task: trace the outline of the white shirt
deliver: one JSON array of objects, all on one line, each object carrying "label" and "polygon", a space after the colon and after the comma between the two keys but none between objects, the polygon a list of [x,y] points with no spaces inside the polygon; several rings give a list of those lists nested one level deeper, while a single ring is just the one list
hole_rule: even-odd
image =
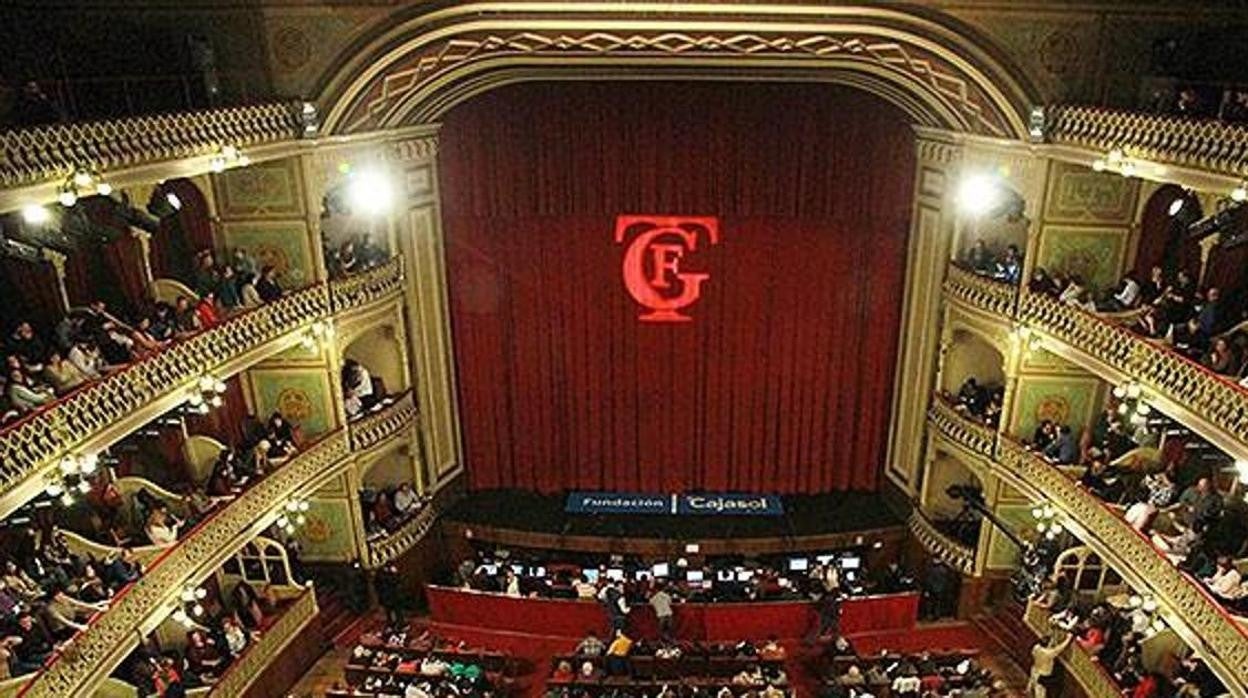
[{"label": "white shirt", "polygon": [[414,490],[399,489],[394,496],[394,502],[396,509],[405,514],[410,512],[415,509],[419,499],[419,497]]},{"label": "white shirt", "polygon": [[1205,580],[1211,592],[1218,596],[1225,597],[1233,597],[1238,591],[1241,579],[1241,575],[1233,565],[1226,572],[1217,571],[1210,577]]},{"label": "white shirt", "polygon": [[1130,308],[1135,306],[1139,299],[1140,289],[1139,284],[1133,279],[1128,277],[1123,280],[1123,287],[1114,297],[1123,307]]}]

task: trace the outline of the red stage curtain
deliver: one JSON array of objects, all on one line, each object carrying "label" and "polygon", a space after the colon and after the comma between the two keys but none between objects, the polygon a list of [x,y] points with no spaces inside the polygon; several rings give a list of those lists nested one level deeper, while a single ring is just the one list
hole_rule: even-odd
[{"label": "red stage curtain", "polygon": [[[872,97],[847,89],[811,85],[543,84],[501,89],[467,103],[447,115],[440,154],[452,317],[468,471],[476,488],[515,487],[551,492],[569,488],[658,491],[709,489],[788,493],[875,488],[885,453],[912,190],[913,139],[904,115]],[[640,308],[625,291],[621,278],[622,247],[613,241],[614,218],[626,213],[719,216],[722,242],[710,248],[703,239],[684,268],[711,273],[688,324],[639,323]]]}]

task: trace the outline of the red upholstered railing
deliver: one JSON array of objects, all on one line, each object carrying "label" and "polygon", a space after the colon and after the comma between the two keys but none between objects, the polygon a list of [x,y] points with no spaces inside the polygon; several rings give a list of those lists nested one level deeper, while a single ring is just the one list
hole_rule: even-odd
[{"label": "red upholstered railing", "polygon": [[[588,601],[514,597],[493,593],[433,586],[428,586],[426,592],[432,621],[501,631],[570,638],[581,638],[591,631],[604,636],[609,626],[605,611],[598,602]],[[688,603],[675,605],[675,631],[678,637],[698,640],[727,641],[774,636],[788,639],[805,637],[816,625],[815,604],[801,600],[751,603]],[[917,592],[847,598],[841,605],[841,631],[846,634],[910,630],[916,625],[919,601]],[[650,606],[634,606],[629,616],[630,630],[639,637],[657,637],[657,622]]]}]

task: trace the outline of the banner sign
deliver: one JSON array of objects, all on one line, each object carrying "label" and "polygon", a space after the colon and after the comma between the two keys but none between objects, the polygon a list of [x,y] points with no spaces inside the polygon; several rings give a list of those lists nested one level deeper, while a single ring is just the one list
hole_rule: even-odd
[{"label": "banner sign", "polygon": [[581,514],[653,514],[676,515],[716,515],[781,516],[784,512],[782,498],[772,495],[736,494],[710,494],[666,495],[600,492],[573,492],[568,495],[565,507],[565,512]]}]

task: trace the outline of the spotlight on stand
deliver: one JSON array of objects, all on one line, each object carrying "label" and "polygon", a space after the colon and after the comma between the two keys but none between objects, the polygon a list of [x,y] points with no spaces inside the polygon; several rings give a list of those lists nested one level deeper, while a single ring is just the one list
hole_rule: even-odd
[{"label": "spotlight on stand", "polygon": [[31,204],[22,208],[22,217],[25,223],[32,225],[41,225],[47,223],[51,218],[51,214],[45,206],[35,204]]}]

